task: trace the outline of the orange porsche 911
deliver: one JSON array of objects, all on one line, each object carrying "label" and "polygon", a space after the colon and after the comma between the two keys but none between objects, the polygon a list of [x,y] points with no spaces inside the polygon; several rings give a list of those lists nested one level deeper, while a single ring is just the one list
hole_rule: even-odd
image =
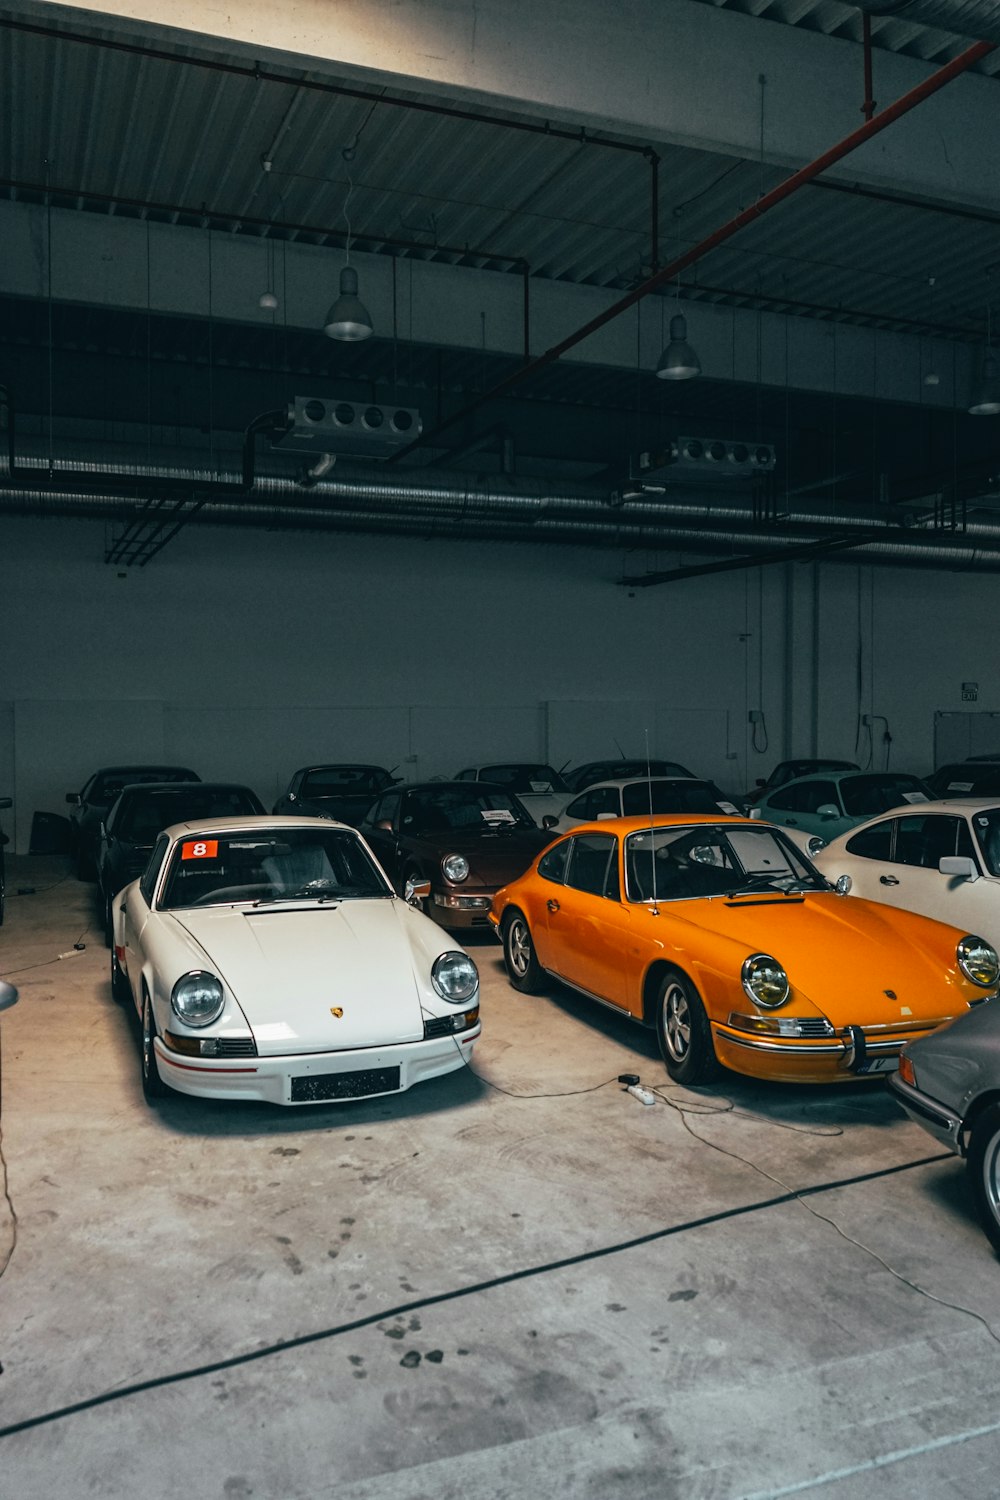
[{"label": "orange porsche 911", "polygon": [[675,815],[612,819],[578,827],[551,845],[522,876],[497,892],[489,918],[502,941],[509,980],[518,991],[537,992],[548,975],[656,1030],[668,1072],[680,1084],[706,1084],[722,1064],[738,1072],[782,1081],[831,1082],[894,1071],[903,1042],[927,1033],[997,993],[1000,959],[990,943],[937,921],[849,896],[847,880],[832,888],[782,829],[747,820]]}]

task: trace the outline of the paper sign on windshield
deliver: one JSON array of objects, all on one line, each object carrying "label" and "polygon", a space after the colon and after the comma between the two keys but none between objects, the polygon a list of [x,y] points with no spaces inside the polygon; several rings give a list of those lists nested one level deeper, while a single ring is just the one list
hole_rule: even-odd
[{"label": "paper sign on windshield", "polygon": [[490,825],[509,824],[516,824],[516,818],[510,810],[506,809],[483,809],[481,812],[482,819]]},{"label": "paper sign on windshield", "polygon": [[947,789],[949,792],[956,791],[966,792],[972,790],[973,786],[973,782],[949,782]]},{"label": "paper sign on windshield", "polygon": [[908,803],[920,803],[929,800],[925,794],[920,792],[903,792],[903,800]]},{"label": "paper sign on windshield", "polygon": [[530,787],[532,792],[540,794],[550,793],[552,790],[551,783],[547,781],[541,781],[531,780]]},{"label": "paper sign on windshield", "polygon": [[205,858],[217,858],[218,852],[218,840],[205,840],[203,841],[187,841],[182,846],[181,857],[183,861]]}]

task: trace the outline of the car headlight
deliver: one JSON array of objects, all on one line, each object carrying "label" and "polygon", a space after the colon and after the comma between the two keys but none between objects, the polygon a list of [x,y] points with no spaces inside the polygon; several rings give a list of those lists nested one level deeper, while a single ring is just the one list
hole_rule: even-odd
[{"label": "car headlight", "polygon": [[455,883],[463,882],[469,874],[469,864],[467,859],[459,854],[452,854],[442,858],[441,867],[446,878]]},{"label": "car headlight", "polygon": [[957,958],[959,966],[966,977],[977,985],[986,988],[993,987],[1000,978],[1000,959],[994,947],[978,936],[968,935],[961,940],[957,947]]},{"label": "car headlight", "polygon": [[768,954],[758,953],[747,958],[742,965],[741,979],[744,990],[755,1003],[766,1009],[775,1009],[786,1003],[791,993],[787,974],[777,960]]},{"label": "car headlight", "polygon": [[210,1024],[219,1018],[224,1007],[224,992],[220,982],[211,972],[195,970],[181,977],[174,985],[171,996],[171,1006],[174,1012],[182,1021],[191,1026],[202,1026]]},{"label": "car headlight", "polygon": [[433,986],[440,997],[451,1004],[465,1004],[477,991],[479,979],[477,968],[470,957],[463,952],[451,951],[440,955],[433,964],[431,974]]}]

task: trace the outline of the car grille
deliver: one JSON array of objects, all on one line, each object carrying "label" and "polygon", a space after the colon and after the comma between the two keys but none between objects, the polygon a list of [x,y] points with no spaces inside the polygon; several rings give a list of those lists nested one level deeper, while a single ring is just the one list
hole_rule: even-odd
[{"label": "car grille", "polygon": [[805,1038],[827,1037],[834,1034],[834,1029],[825,1018],[818,1017],[814,1018],[796,1018],[796,1035]]},{"label": "car grille", "polygon": [[257,1049],[253,1038],[241,1039],[224,1039],[218,1039],[218,1048],[212,1055],[222,1057],[244,1057],[257,1055]]}]

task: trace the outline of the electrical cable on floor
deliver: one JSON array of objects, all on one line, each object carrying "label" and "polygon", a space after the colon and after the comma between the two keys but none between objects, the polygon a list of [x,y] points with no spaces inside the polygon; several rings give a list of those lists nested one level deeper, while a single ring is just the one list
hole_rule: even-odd
[{"label": "electrical cable on floor", "polygon": [[786,1190],[815,1217],[828,1224],[847,1241],[871,1257],[902,1284],[939,1305],[967,1315],[982,1324],[992,1339],[1000,1345],[1000,1335],[984,1316],[972,1309],[938,1296],[910,1279],[891,1265],[874,1249],[853,1237],[832,1219],[817,1210],[781,1179],[740,1154],[707,1139],[694,1130],[685,1116],[685,1110],[680,1104],[673,1104],[681,1115],[684,1127],[692,1137],[711,1149],[740,1162],[776,1185]]},{"label": "electrical cable on floor", "polygon": [[2,1030],[0,1030],[0,1172],[2,1172],[3,1197],[7,1204],[11,1215],[12,1235],[11,1245],[0,1266],[0,1277],[5,1273],[10,1263],[17,1245],[18,1233],[18,1217],[9,1191],[8,1168],[3,1146],[2,1095]]},{"label": "electrical cable on floor", "polygon": [[881,1179],[952,1158],[950,1151],[781,1194],[775,1197],[725,1209],[604,1246],[508,1272],[477,1283],[422,1297],[368,1314],[348,1322],[283,1340],[236,1355],[139,1381],[0,1427],[0,1439],[148,1391],[162,1388],[232,1369],[377,1325],[382,1322],[485,1293],[526,1280],[603,1260],[635,1249],[772,1208],[788,1205],[810,1196]]}]

